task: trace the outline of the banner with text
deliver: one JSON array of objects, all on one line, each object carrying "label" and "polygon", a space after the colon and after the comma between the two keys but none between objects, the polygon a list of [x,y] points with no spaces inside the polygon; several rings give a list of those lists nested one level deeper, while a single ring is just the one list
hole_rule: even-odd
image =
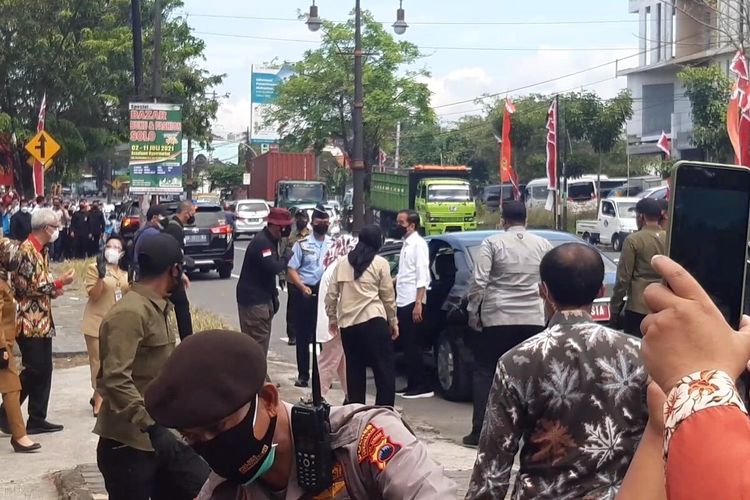
[{"label": "banner with text", "polygon": [[292,74],[291,68],[285,67],[253,67],[251,73],[251,138],[251,144],[274,144],[279,142],[278,124],[268,121],[270,107],[276,96],[276,89],[281,82]]},{"label": "banner with text", "polygon": [[131,180],[130,189],[131,194],[178,194],[183,192],[182,179],[182,114],[180,105],[160,103],[130,103],[130,157],[129,168]]}]

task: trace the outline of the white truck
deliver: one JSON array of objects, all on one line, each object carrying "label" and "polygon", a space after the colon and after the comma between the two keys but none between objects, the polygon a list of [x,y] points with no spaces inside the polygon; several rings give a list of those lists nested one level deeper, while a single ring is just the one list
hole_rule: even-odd
[{"label": "white truck", "polygon": [[628,234],[637,231],[637,226],[635,216],[635,206],[640,198],[622,198],[602,199],[597,220],[580,220],[576,222],[576,234],[593,244],[600,243],[612,246],[615,251],[621,251],[623,243]]}]

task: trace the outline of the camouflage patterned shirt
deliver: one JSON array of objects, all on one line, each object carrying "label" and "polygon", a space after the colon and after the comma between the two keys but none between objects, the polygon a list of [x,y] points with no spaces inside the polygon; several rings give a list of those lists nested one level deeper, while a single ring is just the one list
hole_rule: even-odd
[{"label": "camouflage patterned shirt", "polygon": [[512,499],[614,499],[643,432],[648,416],[646,401],[646,373],[639,356],[639,340],[595,323],[586,311],[561,311],[553,316],[547,329],[507,352],[499,361],[490,395],[476,462],[466,499],[504,499],[510,486],[511,470],[521,440],[520,467],[513,488]]}]

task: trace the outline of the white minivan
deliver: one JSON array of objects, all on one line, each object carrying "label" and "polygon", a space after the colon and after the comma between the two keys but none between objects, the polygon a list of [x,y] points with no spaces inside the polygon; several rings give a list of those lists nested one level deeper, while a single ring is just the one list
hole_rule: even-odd
[{"label": "white minivan", "polygon": [[[567,189],[568,209],[574,212],[579,212],[589,210],[596,210],[597,206],[597,175],[585,175],[579,178],[568,179],[567,184]],[[527,195],[526,201],[528,208],[544,208],[547,202],[548,192],[547,186],[548,182],[546,178],[539,178],[531,181],[526,185]],[[609,181],[608,177],[603,175],[599,180],[603,183]]]}]

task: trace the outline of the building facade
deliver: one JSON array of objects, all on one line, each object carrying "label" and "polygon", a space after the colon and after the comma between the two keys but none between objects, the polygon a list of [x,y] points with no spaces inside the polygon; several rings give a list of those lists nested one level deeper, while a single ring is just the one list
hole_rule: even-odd
[{"label": "building facade", "polygon": [[742,36],[744,26],[737,14],[740,3],[748,0],[715,0],[716,7],[709,7],[707,0],[629,0],[629,12],[638,16],[639,50],[636,67],[619,70],[617,76],[625,76],[634,101],[632,119],[627,122],[628,155],[647,155],[660,153],[656,144],[663,130],[671,138],[674,159],[701,159],[702,155],[693,142],[693,127],[690,102],[677,75],[684,66],[718,64],[728,73],[734,50],[731,38],[736,35]]}]

